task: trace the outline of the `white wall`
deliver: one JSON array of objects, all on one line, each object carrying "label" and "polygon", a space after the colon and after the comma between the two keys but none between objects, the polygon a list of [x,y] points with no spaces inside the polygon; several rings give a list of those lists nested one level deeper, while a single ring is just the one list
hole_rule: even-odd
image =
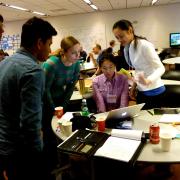
[{"label": "white wall", "polygon": [[[63,30],[74,29],[79,29],[95,27],[101,28],[105,28],[105,35],[104,39],[106,44],[103,45],[103,48],[108,45],[108,43],[111,39],[115,39],[112,33],[112,27],[115,22],[123,18],[132,21],[137,21],[137,24],[134,24],[136,34],[139,35],[145,36],[149,41],[153,42],[156,48],[160,48],[169,47],[169,32],[180,32],[180,21],[178,17],[180,17],[180,3],[177,4],[167,5],[163,6],[140,8],[133,9],[115,10],[111,11],[101,12],[82,14],[63,16],[55,17],[48,17],[47,20],[52,23],[53,26],[57,29],[59,33]],[[24,21],[18,21],[14,22],[9,22],[5,23],[5,33],[10,35],[20,33],[22,25]],[[54,38],[54,42],[51,48],[54,50],[59,47],[60,41],[63,35],[59,35]],[[88,37],[84,37],[85,40]]]}]

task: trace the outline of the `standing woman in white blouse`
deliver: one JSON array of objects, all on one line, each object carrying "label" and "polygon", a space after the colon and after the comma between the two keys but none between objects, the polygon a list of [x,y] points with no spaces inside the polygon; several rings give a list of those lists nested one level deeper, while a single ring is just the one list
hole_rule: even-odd
[{"label": "standing woman in white blouse", "polygon": [[117,22],[116,22],[113,27],[113,32],[118,41],[122,44],[121,45],[125,47],[124,52],[125,58],[130,67],[134,68],[135,70],[135,80],[133,85],[130,91],[130,95],[131,97],[135,96],[135,91],[137,87],[138,91],[137,98],[137,103],[141,103],[145,102],[146,104],[143,109],[148,109],[153,108],[160,107],[161,105],[162,98],[165,91],[165,87],[161,79],[161,77],[165,71],[165,69],[158,56],[153,45],[153,44],[141,37],[136,36],[134,32],[134,27],[133,29],[132,23],[127,20],[121,20]]}]

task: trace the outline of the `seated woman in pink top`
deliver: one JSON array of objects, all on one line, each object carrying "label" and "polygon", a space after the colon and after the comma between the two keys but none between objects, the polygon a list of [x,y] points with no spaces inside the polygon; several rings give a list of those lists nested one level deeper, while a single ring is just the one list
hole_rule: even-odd
[{"label": "seated woman in pink top", "polygon": [[99,67],[100,67],[103,74],[100,75],[96,77],[93,81],[93,96],[96,103],[98,112],[104,112],[119,108],[128,106],[128,80],[126,76],[121,74],[116,73],[116,65],[114,56],[112,54],[104,53],[104,54],[99,62]]}]

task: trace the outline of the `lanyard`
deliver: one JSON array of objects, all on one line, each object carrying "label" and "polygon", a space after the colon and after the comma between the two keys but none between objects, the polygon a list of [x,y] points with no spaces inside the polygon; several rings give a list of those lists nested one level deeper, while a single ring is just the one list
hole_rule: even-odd
[{"label": "lanyard", "polygon": [[130,45],[128,45],[127,52],[127,63],[129,66],[129,71],[132,70],[134,70],[134,68],[131,61],[130,57],[129,50]]}]

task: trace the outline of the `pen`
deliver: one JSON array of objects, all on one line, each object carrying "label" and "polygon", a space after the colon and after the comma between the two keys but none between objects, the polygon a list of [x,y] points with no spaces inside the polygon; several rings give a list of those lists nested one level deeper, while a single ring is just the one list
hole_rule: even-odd
[{"label": "pen", "polygon": [[84,143],[81,143],[77,148],[76,146],[76,151],[79,151],[81,148],[82,147],[84,146]]},{"label": "pen", "polygon": [[180,122],[174,122],[173,121],[172,126],[180,125]]},{"label": "pen", "polygon": [[85,139],[87,139],[91,134],[92,133],[88,133],[84,138]]},{"label": "pen", "polygon": [[154,114],[149,110],[147,110],[148,113],[153,116]]}]

